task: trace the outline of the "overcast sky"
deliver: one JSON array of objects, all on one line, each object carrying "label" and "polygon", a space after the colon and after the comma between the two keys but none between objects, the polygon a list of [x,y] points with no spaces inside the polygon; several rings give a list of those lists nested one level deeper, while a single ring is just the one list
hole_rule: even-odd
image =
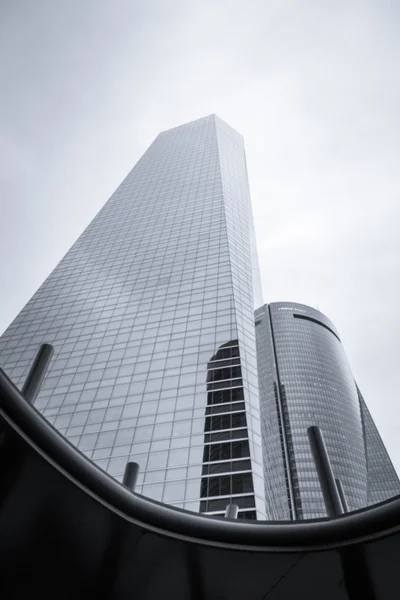
[{"label": "overcast sky", "polygon": [[15,0],[0,3],[0,162],[1,184],[0,252],[1,260],[0,331],[4,330],[47,276],[160,131],[215,112],[243,135],[245,140],[265,302],[288,300],[306,303],[323,311],[337,326],[355,376],[397,468],[400,473],[398,356],[400,348],[399,306],[400,220],[399,122],[400,112],[400,2],[353,0],[180,0],[112,0]]}]

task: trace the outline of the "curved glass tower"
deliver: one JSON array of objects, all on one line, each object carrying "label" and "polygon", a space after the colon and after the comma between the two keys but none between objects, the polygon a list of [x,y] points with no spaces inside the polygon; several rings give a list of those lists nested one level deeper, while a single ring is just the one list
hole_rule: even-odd
[{"label": "curved glass tower", "polygon": [[265,506],[259,408],[253,296],[260,302],[245,154],[242,137],[214,114],[160,134],[95,218],[0,339],[0,364],[18,385],[22,383],[39,344],[46,342],[53,344],[56,352],[35,407],[86,455],[120,481],[127,461],[135,461],[141,465],[137,490],[147,496],[186,509],[220,515],[230,501],[239,505],[239,518],[264,517]]},{"label": "curved glass tower", "polygon": [[311,307],[296,303],[282,302],[263,306],[255,312],[256,332],[260,385],[261,422],[263,431],[267,517],[275,519],[300,519],[326,517],[326,510],[307,434],[308,427],[315,425],[322,429],[335,476],[342,484],[351,511],[400,493],[399,481],[379,435],[356,385],[336,328],[326,316]]}]

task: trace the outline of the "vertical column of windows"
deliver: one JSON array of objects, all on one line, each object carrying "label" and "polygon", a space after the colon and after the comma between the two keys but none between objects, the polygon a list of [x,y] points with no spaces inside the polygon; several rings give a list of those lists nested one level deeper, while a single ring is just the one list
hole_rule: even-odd
[{"label": "vertical column of windows", "polygon": [[239,518],[255,518],[255,502],[251,468],[250,453],[244,397],[238,340],[233,340],[221,346],[208,364],[207,373],[207,402],[205,424],[203,466],[202,470],[200,511],[218,516],[222,516],[227,504],[236,503],[239,507]]}]

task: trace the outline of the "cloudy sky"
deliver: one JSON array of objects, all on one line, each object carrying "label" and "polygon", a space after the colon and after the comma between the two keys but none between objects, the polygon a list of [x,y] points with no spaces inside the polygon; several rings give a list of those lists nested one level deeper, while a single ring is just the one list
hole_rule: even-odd
[{"label": "cloudy sky", "polygon": [[112,0],[15,0],[0,4],[0,153],[1,194],[0,243],[1,262],[0,331],[5,329],[86,226],[160,131],[215,112],[245,137],[265,302],[287,300],[307,303],[325,312],[338,327],[356,378],[399,472],[400,464],[398,358],[400,354],[400,284],[400,173],[399,169],[400,69],[399,2],[387,0],[229,0]]}]

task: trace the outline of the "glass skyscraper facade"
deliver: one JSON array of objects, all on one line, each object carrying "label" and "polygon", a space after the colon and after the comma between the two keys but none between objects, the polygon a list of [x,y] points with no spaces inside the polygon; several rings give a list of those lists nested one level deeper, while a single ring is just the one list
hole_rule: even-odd
[{"label": "glass skyscraper facade", "polygon": [[137,493],[189,510],[219,515],[231,501],[239,505],[239,518],[265,518],[265,507],[254,317],[254,302],[261,303],[243,138],[214,114],[160,134],[81,236],[5,332],[0,341],[0,364],[16,384],[21,386],[40,343],[51,343],[56,350],[46,378],[35,405],[46,418],[90,459],[120,481],[127,461],[140,463]]},{"label": "glass skyscraper facade", "polygon": [[400,483],[375,425],[356,385],[336,328],[326,316],[311,307],[297,303],[281,302],[263,306],[255,311],[255,318],[260,387],[261,427],[263,432],[267,517],[271,519],[301,519],[326,517],[326,510],[307,434],[308,427],[315,425],[322,430],[335,476],[341,481],[350,510],[355,510],[400,494]]},{"label": "glass skyscraper facade", "polygon": [[367,496],[368,505],[379,503],[400,494],[400,484],[399,479],[368,408],[360,392],[357,387],[360,403],[361,413],[365,445],[367,468]]}]

